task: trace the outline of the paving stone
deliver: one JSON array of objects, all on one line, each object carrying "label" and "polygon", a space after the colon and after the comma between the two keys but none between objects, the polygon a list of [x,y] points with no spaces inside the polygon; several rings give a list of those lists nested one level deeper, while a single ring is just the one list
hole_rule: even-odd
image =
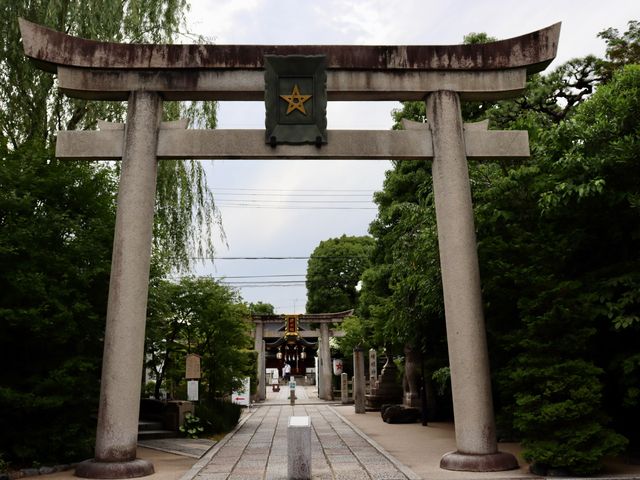
[{"label": "paving stone", "polygon": [[201,474],[196,477],[199,480],[226,480],[229,474],[226,472],[221,472],[217,473],[213,473]]},{"label": "paving stone", "polygon": [[407,478],[406,476],[397,470],[392,471],[379,471],[369,472],[372,479],[377,480],[406,480]]},{"label": "paving stone", "polygon": [[341,463],[350,463],[359,464],[358,460],[352,455],[327,455],[327,459],[330,464]]},{"label": "paving stone", "polygon": [[334,477],[335,480],[370,480],[370,477],[365,472],[361,471],[355,471],[351,472],[335,472]]},{"label": "paving stone", "polygon": [[310,416],[312,425],[312,480],[372,480],[398,480],[407,478],[391,462],[367,441],[325,406],[317,406],[291,409],[288,405],[259,407],[245,423],[213,456],[209,463],[193,480],[287,480],[287,426],[289,416],[293,414]]}]

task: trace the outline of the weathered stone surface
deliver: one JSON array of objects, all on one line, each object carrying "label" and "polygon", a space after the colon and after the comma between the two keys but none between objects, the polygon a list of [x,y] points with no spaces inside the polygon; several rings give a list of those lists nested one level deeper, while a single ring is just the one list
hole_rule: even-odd
[{"label": "weathered stone surface", "polygon": [[[264,99],[264,76],[261,71],[213,70],[197,70],[187,73],[176,70],[158,72],[152,71],[99,70],[59,66],[58,71],[58,81],[60,90],[67,95],[76,98],[103,100],[126,100],[129,90],[153,90],[161,93],[166,100],[251,100],[260,101]],[[526,79],[525,67],[508,70],[488,71],[404,71],[400,72],[366,71],[345,71],[331,70],[327,72],[327,96],[329,101],[366,101],[397,100],[401,101],[422,100],[427,92],[448,89],[459,92],[463,101],[494,100],[518,96],[524,91]]]},{"label": "weathered stone surface", "polygon": [[405,366],[403,382],[404,393],[403,400],[404,406],[421,408],[420,388],[421,378],[420,374],[421,356],[419,351],[411,345],[407,344],[404,349],[405,357]]},{"label": "weathered stone surface", "polygon": [[364,359],[363,349],[357,348],[353,350],[354,377],[353,375],[353,390],[355,413],[362,414],[366,413],[365,400],[365,382]]},{"label": "weathered stone surface", "polygon": [[293,416],[289,418],[287,433],[287,439],[288,479],[293,480],[306,480],[311,479],[312,471],[311,436],[311,419],[307,416]]},{"label": "weathered stone surface", "polygon": [[329,324],[323,322],[320,326],[319,348],[318,355],[320,368],[319,383],[319,397],[325,400],[333,400],[332,383],[332,368],[330,346]]},{"label": "weathered stone surface", "polygon": [[371,387],[371,392],[365,396],[366,408],[369,410],[380,410],[383,404],[391,404],[402,402],[403,390],[396,380],[398,370],[392,359],[387,354],[387,360],[383,368],[380,376]]},{"label": "weathered stone surface", "polygon": [[134,92],[129,100],[128,123],[125,132],[125,151],[119,188],[112,265],[107,312],[99,414],[96,440],[95,461],[85,462],[77,469],[90,478],[127,478],[152,473],[153,469],[148,462],[135,463],[138,424],[146,313],[157,165],[155,156],[161,113],[161,100],[154,92]]},{"label": "weathered stone surface", "polygon": [[510,470],[518,468],[518,463],[514,456],[508,453],[498,452],[490,454],[469,454],[456,451],[445,454],[441,460],[440,467],[444,469],[458,471],[485,472]]},{"label": "weathered stone surface", "polygon": [[262,322],[255,322],[254,339],[254,349],[257,353],[257,360],[256,364],[257,372],[256,371],[258,383],[256,391],[256,398],[259,402],[266,398],[266,384],[265,361],[265,343],[263,338],[264,336],[264,326]]},{"label": "weathered stone surface", "polygon": [[[464,457],[454,455],[441,462],[442,468],[462,470],[483,471],[474,469],[476,464],[487,467],[495,460],[495,470],[508,469],[516,462],[514,457],[507,463],[508,454],[498,454],[490,379],[488,353],[481,295],[479,268],[467,161],[464,149],[465,138],[458,95],[450,90],[432,93],[427,99],[426,109],[428,121],[433,127],[434,160],[432,170],[445,310],[457,447],[459,452],[464,452]],[[473,461],[467,459],[467,455],[474,455]]]},{"label": "weathered stone surface", "polygon": [[161,92],[166,100],[262,100],[264,93],[264,55],[325,55],[327,59],[327,100],[421,100],[426,93],[441,90],[458,91],[464,100],[495,100],[520,94],[524,88],[526,75],[544,69],[556,56],[560,27],[559,23],[538,31],[510,39],[485,44],[424,46],[349,46],[327,45],[280,46],[254,45],[162,45],[105,43],[73,37],[21,19],[20,24],[25,53],[45,70],[58,73],[60,89],[67,95],[79,98],[109,100],[126,100],[129,91],[142,90]]},{"label": "weathered stone surface", "polygon": [[270,45],[179,45],[129,44],[101,42],[75,37],[20,19],[20,27],[26,55],[39,62],[43,68],[54,71],[58,65],[106,69],[204,69],[217,68],[250,70],[263,68],[264,55],[326,55],[328,69],[365,70],[489,70],[525,67],[532,73],[544,69],[556,55],[561,24],[557,23],[546,28],[510,39],[481,44],[414,46]]},{"label": "weathered stone surface", "polygon": [[[328,130],[329,143],[321,148],[310,145],[280,145],[274,148],[264,144],[264,130],[177,130],[163,129],[159,131],[157,159],[284,159],[398,159],[427,160],[433,158],[432,137],[427,125],[421,130],[384,131],[348,130]],[[120,129],[99,131],[59,131],[56,146],[56,156],[60,158],[95,160],[118,160],[122,156],[123,133]],[[529,157],[528,133],[524,131],[465,130],[464,136],[467,157],[480,160],[495,158],[519,159]]]},{"label": "weathered stone surface", "polygon": [[89,460],[78,464],[75,471],[75,475],[82,478],[112,479],[135,478],[150,475],[154,473],[153,465],[148,461],[141,459],[134,459],[130,461],[120,462],[102,462],[94,460]]},{"label": "weathered stone surface", "polygon": [[381,406],[380,410],[383,421],[390,424],[413,423],[417,422],[420,418],[420,410],[412,407],[405,407],[402,405],[388,405],[386,404]]},{"label": "weathered stone surface", "polygon": [[465,155],[459,100],[455,92],[444,91],[431,94],[427,102],[427,114],[429,122],[434,125],[433,132],[434,144],[433,183],[438,229],[438,234],[452,383],[457,446],[460,451],[479,454],[496,453],[496,444],[488,366],[488,358],[482,305],[474,223],[467,163]]}]

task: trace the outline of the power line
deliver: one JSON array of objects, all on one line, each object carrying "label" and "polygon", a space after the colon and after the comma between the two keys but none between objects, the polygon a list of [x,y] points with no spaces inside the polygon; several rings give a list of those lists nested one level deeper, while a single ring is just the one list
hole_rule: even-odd
[{"label": "power line", "polygon": [[327,200],[323,199],[319,200],[283,200],[275,199],[277,200],[261,199],[237,199],[218,199],[217,204],[220,204],[220,202],[234,202],[238,203],[240,202],[250,204],[277,203],[276,204],[288,203],[290,204],[311,203],[317,204],[338,203],[344,204],[361,203],[371,204],[374,203],[370,200]]},{"label": "power line", "polygon": [[273,274],[271,275],[254,275],[232,276],[208,277],[206,278],[211,278],[215,280],[235,279],[238,278],[268,278],[291,277],[306,277],[306,274]]},{"label": "power line", "polygon": [[376,191],[375,189],[331,189],[327,188],[321,189],[280,189],[258,188],[246,188],[224,187],[212,187],[212,190],[243,191],[255,191],[278,192],[370,192],[372,193]]},{"label": "power line", "polygon": [[[250,285],[246,285],[238,286],[238,288],[267,288],[296,287],[302,286],[304,285],[292,284],[271,285],[259,284],[252,285],[254,284]],[[232,287],[235,285],[226,285]]]},{"label": "power line", "polygon": [[337,197],[335,196],[344,197],[371,197],[371,194],[357,193],[274,193],[240,193],[232,191],[227,192],[220,192],[220,195],[237,196],[247,196],[251,197],[260,196],[271,196],[275,197],[279,196],[288,197]]},{"label": "power line", "polygon": [[[191,259],[230,260],[306,260],[312,258],[309,256],[192,256]],[[338,255],[334,256],[329,255],[327,256],[314,256],[313,259],[338,259],[363,258],[363,255],[350,255],[342,256]]]},{"label": "power line", "polygon": [[223,204],[217,203],[216,205],[221,207],[234,208],[242,208],[265,209],[288,210],[377,210],[377,207],[317,207],[305,206],[299,207],[291,206],[263,205],[241,204]]},{"label": "power line", "polygon": [[287,280],[279,281],[275,280],[267,281],[240,281],[226,282],[223,280],[221,280],[220,283],[226,285],[254,285],[263,284],[267,285],[292,284],[302,284],[302,285],[306,284],[306,280]]}]

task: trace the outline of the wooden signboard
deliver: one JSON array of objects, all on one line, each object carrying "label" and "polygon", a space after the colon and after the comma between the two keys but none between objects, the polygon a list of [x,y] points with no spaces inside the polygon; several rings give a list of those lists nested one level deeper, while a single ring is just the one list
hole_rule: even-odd
[{"label": "wooden signboard", "polygon": [[200,356],[196,354],[188,354],[186,358],[186,368],[185,379],[201,379],[200,362]]}]

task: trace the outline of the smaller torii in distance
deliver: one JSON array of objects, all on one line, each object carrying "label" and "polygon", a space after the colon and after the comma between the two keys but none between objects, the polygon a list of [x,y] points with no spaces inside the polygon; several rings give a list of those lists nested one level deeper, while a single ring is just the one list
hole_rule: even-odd
[{"label": "smaller torii in distance", "polygon": [[[497,449],[488,357],[467,159],[526,158],[529,154],[527,132],[487,130],[487,124],[462,124],[460,101],[495,100],[518,96],[524,91],[527,75],[543,70],[556,57],[560,23],[525,35],[488,44],[437,46],[368,46],[164,45],[107,43],[77,38],[20,19],[25,54],[41,68],[57,75],[60,91],[73,98],[128,101],[127,124],[90,132],[59,132],[56,153],[59,158],[97,160],[122,160],[109,295],[95,459],[79,464],[76,475],[91,478],[127,478],[154,473],[151,463],[135,458],[157,164],[162,158],[227,159],[390,159],[431,161],[449,352],[457,450],[442,456],[441,468],[481,472],[517,468],[516,458]],[[326,98],[330,101],[421,100],[426,102],[427,124],[407,123],[404,131],[329,131],[313,145],[282,145],[265,143],[264,130],[186,130],[179,125],[161,123],[162,100],[264,100],[266,56],[324,56],[326,60]],[[290,97],[303,101],[298,90],[292,89]]]},{"label": "smaller torii in distance", "polygon": [[[257,369],[258,386],[257,393],[257,398],[263,401],[266,397],[266,382],[265,378],[266,356],[266,348],[265,337],[281,337],[280,341],[286,338],[291,334],[290,338],[294,341],[299,337],[318,337],[317,351],[318,367],[318,397],[325,400],[333,400],[332,389],[332,363],[330,349],[330,338],[344,333],[330,330],[330,325],[339,325],[347,318],[353,315],[353,310],[341,311],[343,312],[287,315],[279,314],[252,314],[251,319],[254,326],[254,348],[258,354]],[[302,324],[318,324],[319,328],[315,330],[298,329]],[[286,324],[289,319],[295,319],[295,326],[293,330]],[[280,332],[279,327],[285,325],[284,331]],[[276,342],[276,346],[282,343]]]}]

